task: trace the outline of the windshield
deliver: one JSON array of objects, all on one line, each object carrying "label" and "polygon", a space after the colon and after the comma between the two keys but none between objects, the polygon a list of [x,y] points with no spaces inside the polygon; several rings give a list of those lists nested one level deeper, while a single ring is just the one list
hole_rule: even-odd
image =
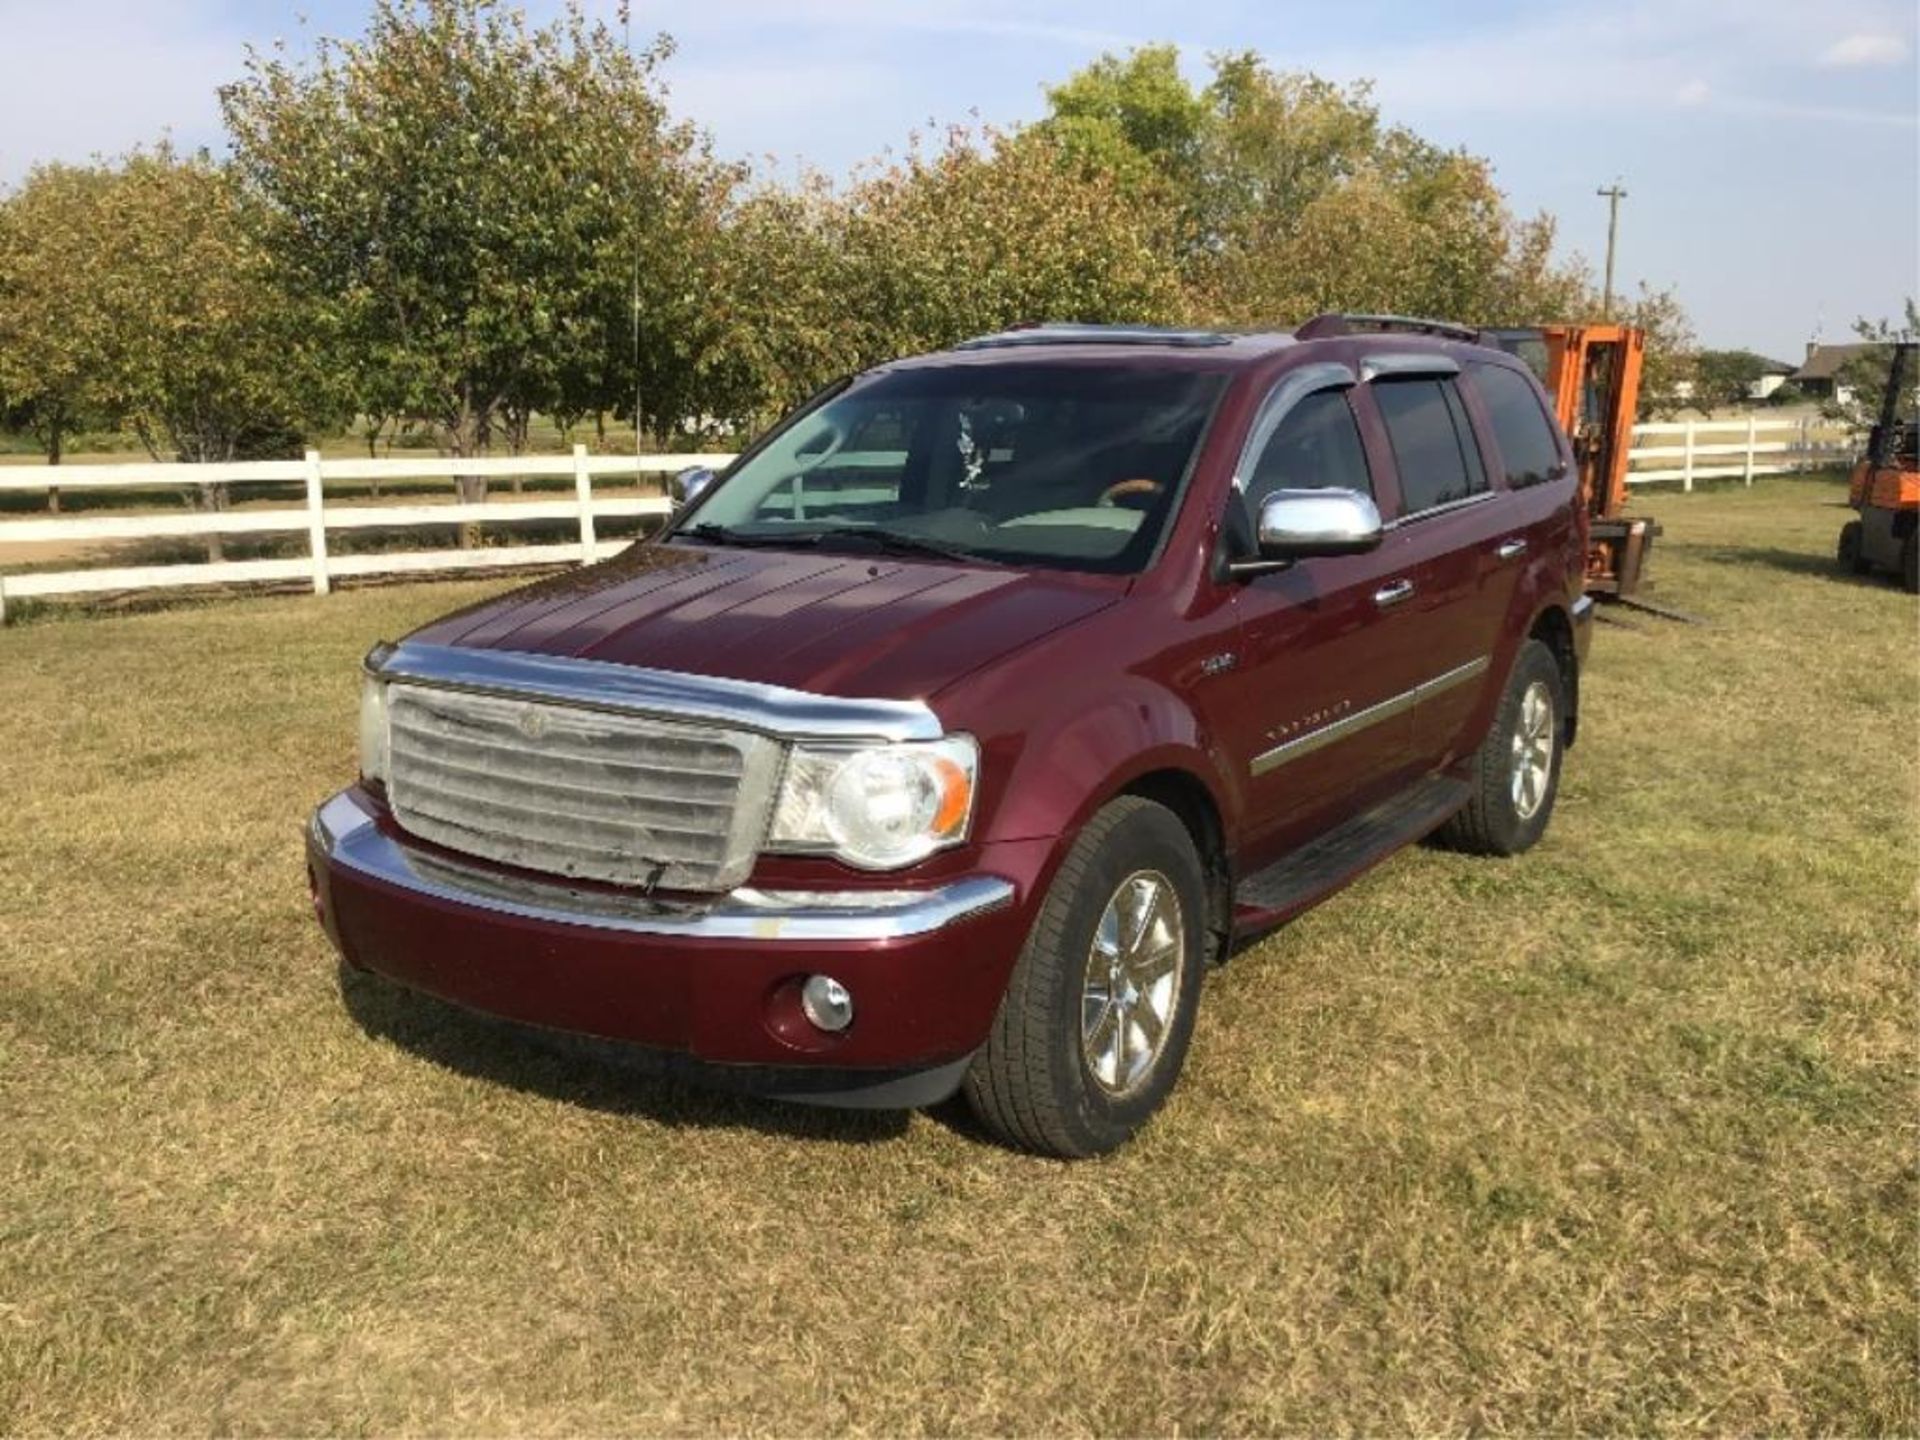
[{"label": "windshield", "polygon": [[1146,564],[1171,516],[1192,456],[1222,383],[1219,374],[1055,363],[908,369],[875,377],[796,419],[705,498],[678,533],[710,543],[828,546],[855,545],[1045,567],[1130,573]]}]

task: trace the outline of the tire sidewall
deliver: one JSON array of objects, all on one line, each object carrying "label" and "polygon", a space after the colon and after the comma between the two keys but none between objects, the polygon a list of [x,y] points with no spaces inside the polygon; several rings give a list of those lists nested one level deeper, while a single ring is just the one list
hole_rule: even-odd
[{"label": "tire sidewall", "polygon": [[[1054,959],[1049,1009],[1056,1020],[1048,1070],[1064,1116],[1091,1152],[1112,1149],[1136,1131],[1164,1102],[1176,1082],[1190,1044],[1207,957],[1205,916],[1206,888],[1203,867],[1185,827],[1169,810],[1150,804],[1129,815],[1101,839],[1090,856],[1074,893],[1061,897],[1065,909],[1058,932],[1061,951]],[[1081,1005],[1085,972],[1098,921],[1122,881],[1139,870],[1158,870],[1172,883],[1179,898],[1185,950],[1178,994],[1165,1044],[1144,1084],[1124,1098],[1111,1095],[1092,1077],[1084,1058],[1081,1031]]]},{"label": "tire sidewall", "polygon": [[[1518,656],[1481,759],[1491,772],[1483,776],[1483,783],[1497,786],[1498,801],[1490,818],[1504,853],[1519,853],[1538,842],[1551,820],[1563,765],[1567,716],[1564,677],[1552,652],[1538,641],[1527,641]],[[1545,683],[1553,706],[1552,748],[1547,783],[1542,801],[1530,817],[1521,817],[1512,798],[1512,743],[1517,729],[1523,697],[1534,682]]]}]

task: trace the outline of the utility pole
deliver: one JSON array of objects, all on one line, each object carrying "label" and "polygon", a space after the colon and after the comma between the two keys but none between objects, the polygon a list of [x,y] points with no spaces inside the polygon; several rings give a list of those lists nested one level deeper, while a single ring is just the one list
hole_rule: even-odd
[{"label": "utility pole", "polygon": [[1605,263],[1603,299],[1603,319],[1611,320],[1614,287],[1615,255],[1619,203],[1628,193],[1617,180],[1611,186],[1599,188],[1595,194],[1609,199],[1609,223]]}]

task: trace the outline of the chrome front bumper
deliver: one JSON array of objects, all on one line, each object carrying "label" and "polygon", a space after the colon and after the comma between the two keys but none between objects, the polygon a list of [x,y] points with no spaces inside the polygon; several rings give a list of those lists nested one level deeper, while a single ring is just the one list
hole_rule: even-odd
[{"label": "chrome front bumper", "polygon": [[382,831],[370,814],[343,792],[319,806],[310,823],[310,842],[325,860],[370,878],[429,898],[528,919],[667,938],[805,942],[876,941],[924,935],[1011,904],[1016,893],[1013,882],[995,875],[970,876],[930,888],[889,890],[771,891],[746,887],[703,901],[659,901],[531,879],[483,869],[412,848]]}]

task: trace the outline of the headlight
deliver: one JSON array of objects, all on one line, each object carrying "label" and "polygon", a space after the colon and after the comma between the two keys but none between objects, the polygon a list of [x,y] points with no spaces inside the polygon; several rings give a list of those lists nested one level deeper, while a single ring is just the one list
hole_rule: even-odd
[{"label": "headlight", "polygon": [[796,746],[790,755],[769,838],[769,850],[829,852],[851,865],[866,869],[891,869],[907,865],[965,838],[973,805],[978,758],[977,744],[962,734],[927,743],[903,743],[856,749]]},{"label": "headlight", "polygon": [[389,778],[389,736],[385,682],[367,673],[362,680],[359,716],[360,771],[363,778],[386,784]]}]

